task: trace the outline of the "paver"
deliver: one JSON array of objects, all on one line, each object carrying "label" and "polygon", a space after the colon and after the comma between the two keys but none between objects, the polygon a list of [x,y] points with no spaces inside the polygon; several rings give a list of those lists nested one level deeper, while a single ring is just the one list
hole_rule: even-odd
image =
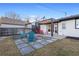
[{"label": "paver", "polygon": [[43,39],[40,37],[36,37],[36,41],[37,40]]},{"label": "paver", "polygon": [[43,40],[38,40],[35,42],[41,42]]},{"label": "paver", "polygon": [[57,40],[59,40],[52,37],[44,37],[44,39],[42,38],[40,39],[39,37],[36,41],[32,42],[28,42],[26,38],[22,39],[19,39],[15,40],[15,42],[17,47],[20,51],[22,55],[25,55],[35,50],[36,49],[42,48],[43,46],[53,42]]},{"label": "paver", "polygon": [[19,44],[17,45],[18,49],[19,49],[29,46],[28,44],[22,43],[23,44]]},{"label": "paver", "polygon": [[33,48],[38,49],[43,47],[43,45],[38,42],[34,42],[36,43],[32,45]]},{"label": "paver", "polygon": [[45,40],[50,43],[54,42],[54,40]]},{"label": "paver", "polygon": [[26,43],[28,42],[28,40],[24,38],[25,39],[21,39]]},{"label": "paver", "polygon": [[54,39],[50,39],[54,41],[59,40],[54,38],[52,38]]},{"label": "paver", "polygon": [[46,45],[50,42],[45,41],[47,40],[42,40],[40,43],[44,45]]},{"label": "paver", "polygon": [[30,45],[32,45],[36,42],[29,42]]},{"label": "paver", "polygon": [[51,37],[49,37],[45,39],[49,39],[50,41]]},{"label": "paver", "polygon": [[31,47],[29,46],[28,46],[26,47],[25,47],[21,49],[20,50],[21,54],[24,55],[25,55],[35,50]]},{"label": "paver", "polygon": [[16,40],[15,41],[16,44],[20,44],[25,43],[20,39]]}]

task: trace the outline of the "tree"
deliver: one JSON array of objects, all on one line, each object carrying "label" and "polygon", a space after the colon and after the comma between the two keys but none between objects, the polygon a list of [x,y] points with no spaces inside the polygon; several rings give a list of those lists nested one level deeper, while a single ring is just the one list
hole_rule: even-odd
[{"label": "tree", "polygon": [[44,17],[40,18],[44,20],[45,18],[45,16],[42,16]]},{"label": "tree", "polygon": [[19,20],[20,18],[20,16],[14,12],[7,12],[6,14],[5,12],[5,17],[6,17]]},{"label": "tree", "polygon": [[27,16],[25,19],[28,24],[30,22],[30,18]]}]

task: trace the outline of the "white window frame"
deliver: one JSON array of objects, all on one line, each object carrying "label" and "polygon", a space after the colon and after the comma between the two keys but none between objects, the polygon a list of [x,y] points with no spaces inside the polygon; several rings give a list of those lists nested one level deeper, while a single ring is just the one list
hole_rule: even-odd
[{"label": "white window frame", "polygon": [[79,19],[75,19],[75,28],[78,29],[79,29]]},{"label": "white window frame", "polygon": [[62,25],[62,29],[66,29],[66,23],[63,22]]}]

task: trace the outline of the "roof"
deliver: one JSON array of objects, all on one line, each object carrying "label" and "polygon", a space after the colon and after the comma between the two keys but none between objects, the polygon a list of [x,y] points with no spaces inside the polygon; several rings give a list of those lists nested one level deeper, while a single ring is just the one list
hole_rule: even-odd
[{"label": "roof", "polygon": [[75,19],[79,19],[79,14],[75,15],[73,15],[61,18],[57,19],[54,21],[52,22],[58,22],[71,20]]},{"label": "roof", "polygon": [[51,24],[51,20],[54,18],[49,18],[51,19],[46,19],[39,22],[41,24]]},{"label": "roof", "polygon": [[25,25],[25,22],[21,20],[13,19],[6,17],[1,17],[0,20],[0,24],[6,24],[19,25]]},{"label": "roof", "polygon": [[25,26],[26,25],[33,24],[30,22],[26,22]]}]

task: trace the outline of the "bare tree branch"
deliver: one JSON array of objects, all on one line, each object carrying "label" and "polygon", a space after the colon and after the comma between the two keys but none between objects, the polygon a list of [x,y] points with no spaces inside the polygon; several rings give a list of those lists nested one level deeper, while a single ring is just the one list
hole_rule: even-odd
[{"label": "bare tree branch", "polygon": [[20,20],[20,18],[19,14],[17,14],[14,12],[7,12],[6,14],[5,12],[5,17],[11,18],[14,19]]}]

